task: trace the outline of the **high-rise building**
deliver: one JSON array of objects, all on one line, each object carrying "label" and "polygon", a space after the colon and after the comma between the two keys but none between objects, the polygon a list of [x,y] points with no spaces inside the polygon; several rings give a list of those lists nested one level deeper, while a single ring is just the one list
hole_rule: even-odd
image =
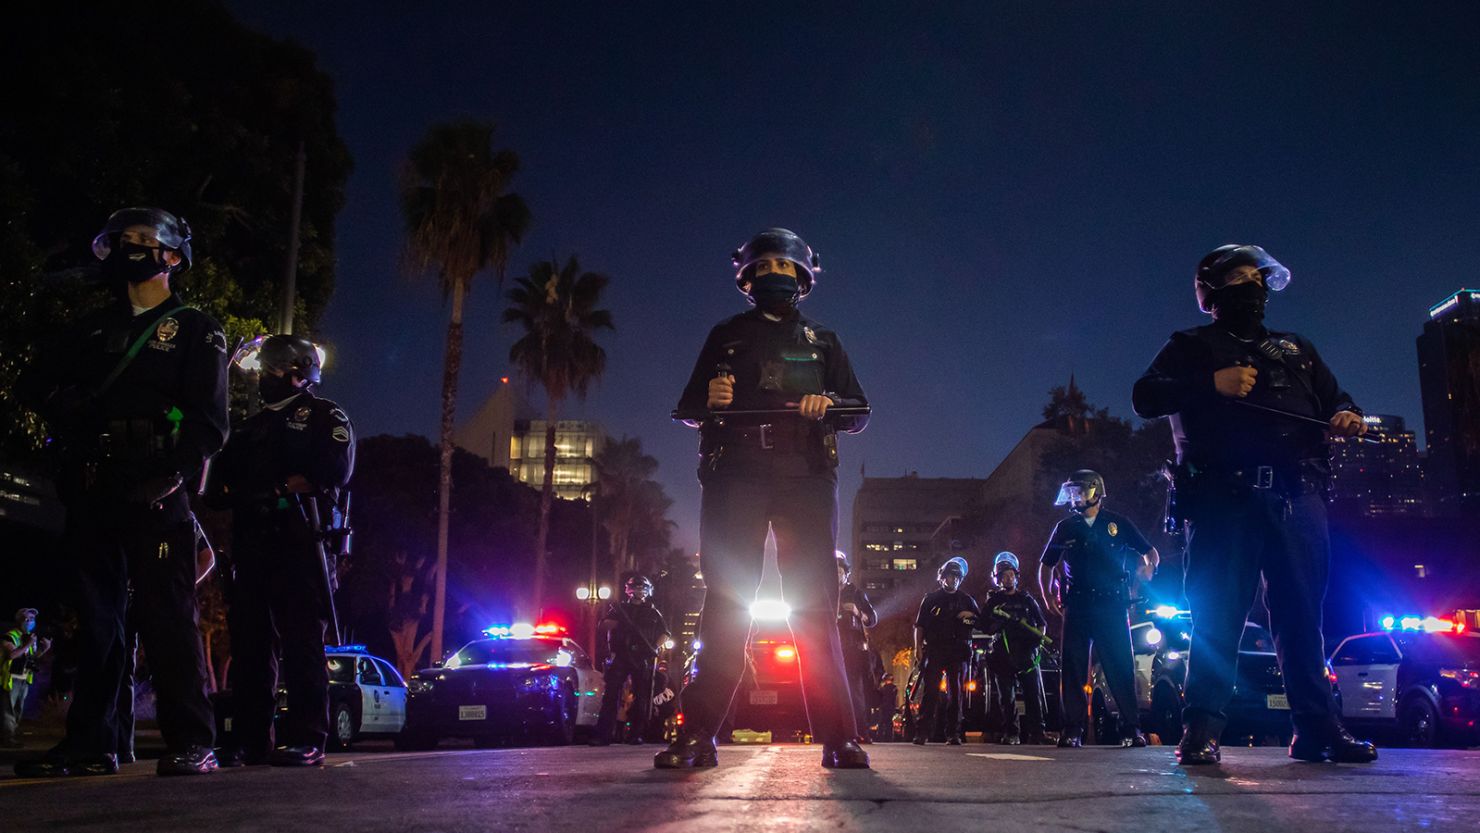
[{"label": "high-rise building", "polygon": [[984,480],[965,478],[922,478],[913,473],[900,478],[865,478],[855,497],[853,508],[852,558],[855,583],[867,591],[876,605],[897,588],[927,583],[916,579],[924,573],[933,580],[934,571],[945,555],[935,549],[949,550],[951,542],[938,533],[953,520],[966,516],[979,507]]},{"label": "high-rise building", "polygon": [[1363,418],[1370,430],[1383,436],[1380,442],[1339,439],[1333,440],[1331,452],[1332,475],[1331,509],[1333,514],[1355,517],[1418,516],[1424,514],[1424,482],[1415,434],[1407,429],[1401,416],[1367,415]]},{"label": "high-rise building", "polygon": [[1454,514],[1480,507],[1480,290],[1462,288],[1432,308],[1417,342],[1426,439],[1427,473],[1434,508],[1442,514]]},{"label": "high-rise building", "polygon": [[[518,480],[537,488],[543,487],[547,420],[531,418],[531,408],[506,377],[469,421],[455,431],[454,440],[457,446],[484,458],[492,466],[505,468]],[[604,447],[605,435],[599,423],[580,420],[558,420],[556,426],[556,462],[554,482],[556,496],[567,499],[585,499],[595,476],[592,460]]]},{"label": "high-rise building", "polygon": [[[589,497],[589,486],[597,479],[593,459],[604,447],[605,435],[599,423],[580,420],[559,420],[556,424],[556,457],[553,481],[555,495],[565,499],[584,499]],[[511,441],[509,471],[517,480],[542,489],[545,470],[547,420],[516,420]]]}]

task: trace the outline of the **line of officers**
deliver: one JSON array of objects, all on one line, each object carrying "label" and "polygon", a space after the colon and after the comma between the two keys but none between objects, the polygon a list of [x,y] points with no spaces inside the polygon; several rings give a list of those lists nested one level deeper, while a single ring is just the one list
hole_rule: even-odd
[{"label": "line of officers", "polygon": [[[209,314],[183,303],[171,282],[192,266],[191,230],[185,220],[159,208],[137,207],[115,211],[91,243],[111,303],[65,328],[38,353],[17,383],[16,396],[47,422],[58,490],[66,509],[64,602],[77,612],[78,671],[64,739],[42,756],[15,764],[21,777],[108,775],[132,758],[132,671],[137,641],[142,644],[156,695],[158,723],[167,751],[157,764],[159,775],[205,775],[224,765],[263,763],[292,766],[321,765],[328,732],[328,681],[324,638],[337,630],[333,614],[334,549],[346,545],[342,498],[354,468],[354,432],[348,416],[335,403],[314,395],[322,373],[318,349],[304,337],[268,336],[257,349],[260,410],[234,426],[228,426],[228,370],[231,359],[223,329]],[[238,744],[218,759],[195,585],[212,566],[212,550],[191,510],[190,493],[201,492],[210,507],[233,511],[232,542],[221,561],[229,605],[234,731]],[[280,655],[289,698],[287,717],[274,729]]]}]

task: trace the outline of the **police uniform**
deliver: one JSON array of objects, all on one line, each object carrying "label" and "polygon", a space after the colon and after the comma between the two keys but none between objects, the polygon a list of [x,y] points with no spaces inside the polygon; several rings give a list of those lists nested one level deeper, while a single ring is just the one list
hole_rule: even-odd
[{"label": "police uniform", "polygon": [[[967,667],[971,657],[971,638],[974,625],[980,614],[980,607],[974,598],[963,590],[951,591],[941,588],[927,594],[923,599],[913,624],[923,632],[923,656],[920,663],[923,691],[916,740],[921,741],[940,727],[944,711],[944,732],[947,740],[958,738],[963,714],[963,690]],[[942,692],[939,685],[943,673],[946,681],[946,690]],[[962,613],[970,614],[963,620]]]},{"label": "police uniform", "polygon": [[[837,624],[857,727],[860,734],[866,734],[871,723],[869,716],[877,699],[878,676],[875,671],[875,660],[869,646],[866,629],[877,625],[878,616],[866,593],[850,581],[841,587]],[[843,611],[843,605],[853,604],[860,611],[857,615]]]},{"label": "police uniform", "polygon": [[[686,731],[679,744],[655,758],[655,766],[713,765],[712,735],[721,725],[742,673],[751,619],[748,607],[761,580],[767,534],[774,530],[778,563],[791,609],[790,622],[803,664],[803,694],[813,734],[823,743],[824,766],[857,766],[853,758],[839,765],[828,757],[857,735],[836,622],[839,592],[835,563],[837,513],[836,432],[863,431],[868,416],[831,416],[815,421],[798,415],[724,417],[721,411],[701,424],[699,480],[701,484],[700,566],[707,584],[699,633],[703,646],[698,677],[685,693]],[[727,410],[792,409],[805,394],[829,396],[835,408],[868,404],[837,334],[798,312],[793,305],[754,309],[720,322],[709,334],[677,406],[681,414],[708,411],[708,382],[722,371],[734,377],[733,401]],[[810,287],[817,257],[793,233],[778,229],[762,233],[734,256],[742,289],[749,280],[745,258],[763,251],[789,252]]]},{"label": "police uniform", "polygon": [[[1022,626],[1023,622],[1041,631],[1046,627],[1046,621],[1036,600],[1023,590],[1012,592],[997,590],[989,594],[983,606],[985,610],[985,632],[996,635],[987,658],[991,677],[994,707],[998,714],[1003,738],[1020,737],[1025,740],[1035,740],[1042,737],[1045,728],[1044,717],[1046,703],[1039,663],[1041,637]],[[1022,686],[1025,709],[1025,719],[1020,732],[1016,705],[1018,686]]]},{"label": "police uniform", "polygon": [[611,605],[603,619],[616,623],[607,633],[607,662],[604,675],[605,687],[596,732],[597,739],[609,740],[613,733],[617,713],[624,686],[630,677],[633,699],[628,717],[630,725],[629,740],[644,739],[652,712],[655,666],[662,642],[670,632],[661,612],[650,602],[624,601]]},{"label": "police uniform", "polygon": [[1185,692],[1185,720],[1202,728],[1215,739],[1222,730],[1235,682],[1235,661],[1249,607],[1264,574],[1272,578],[1262,586],[1296,729],[1322,731],[1338,714],[1325,672],[1321,614],[1330,561],[1325,495],[1328,475],[1328,452],[1322,428],[1240,407],[1216,392],[1212,376],[1219,369],[1248,363],[1258,371],[1257,382],[1246,400],[1326,421],[1339,410],[1358,410],[1309,341],[1294,333],[1267,331],[1245,341],[1217,322],[1173,334],[1133,389],[1134,410],[1145,419],[1169,415],[1181,473],[1176,484],[1178,509],[1187,521],[1185,590],[1194,623]]},{"label": "police uniform", "polygon": [[1051,567],[1064,562],[1064,616],[1060,690],[1065,738],[1082,738],[1086,727],[1087,702],[1084,689],[1088,681],[1091,647],[1095,652],[1120,714],[1122,733],[1133,736],[1139,729],[1139,706],[1135,695],[1133,660],[1128,618],[1128,566],[1153,548],[1125,516],[1100,508],[1093,519],[1076,513],[1058,522],[1041,557],[1041,564]]},{"label": "police uniform", "polygon": [[[214,506],[233,509],[232,585],[228,621],[234,651],[231,672],[235,711],[233,730],[246,760],[263,759],[273,748],[273,724],[281,654],[289,705],[276,746],[323,751],[328,735],[328,674],[324,646],[329,614],[322,549],[330,510],[353,473],[355,454],[354,430],[346,413],[335,403],[305,391],[266,406],[236,426],[212,469],[206,498]],[[315,490],[310,494],[290,494],[283,484],[293,475],[302,476]]]},{"label": "police uniform", "polygon": [[188,486],[199,474],[206,459],[220,448],[227,431],[227,357],[223,330],[207,313],[188,307],[174,294],[152,309],[136,313],[125,299],[85,318],[31,366],[18,385],[19,394],[48,420],[61,463],[57,487],[67,510],[65,545],[76,579],[74,600],[79,618],[76,696],[68,711],[66,740],[55,752],[59,758],[97,760],[117,753],[117,704],[127,653],[124,622],[130,583],[141,641],[151,661],[160,730],[171,754],[210,748],[214,738],[212,711],[205,691],[206,675],[195,591],[195,525],[188,501]]}]

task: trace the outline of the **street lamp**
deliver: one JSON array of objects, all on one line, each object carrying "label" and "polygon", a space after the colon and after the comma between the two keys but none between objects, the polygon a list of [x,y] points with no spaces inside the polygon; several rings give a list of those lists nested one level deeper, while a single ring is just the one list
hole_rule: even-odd
[{"label": "street lamp", "polygon": [[587,606],[587,615],[589,619],[589,640],[588,650],[593,653],[597,650],[595,645],[597,618],[596,606],[610,599],[613,590],[607,585],[598,585],[594,576],[588,584],[577,587],[575,592],[576,598]]}]

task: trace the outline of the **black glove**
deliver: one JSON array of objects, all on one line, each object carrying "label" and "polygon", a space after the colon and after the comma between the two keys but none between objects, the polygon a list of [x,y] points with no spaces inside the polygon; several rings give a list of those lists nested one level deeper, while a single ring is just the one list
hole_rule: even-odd
[{"label": "black glove", "polygon": [[125,492],[124,498],[127,502],[136,504],[141,503],[147,506],[153,506],[161,502],[180,488],[183,483],[183,477],[177,473],[149,477],[133,482]]}]

